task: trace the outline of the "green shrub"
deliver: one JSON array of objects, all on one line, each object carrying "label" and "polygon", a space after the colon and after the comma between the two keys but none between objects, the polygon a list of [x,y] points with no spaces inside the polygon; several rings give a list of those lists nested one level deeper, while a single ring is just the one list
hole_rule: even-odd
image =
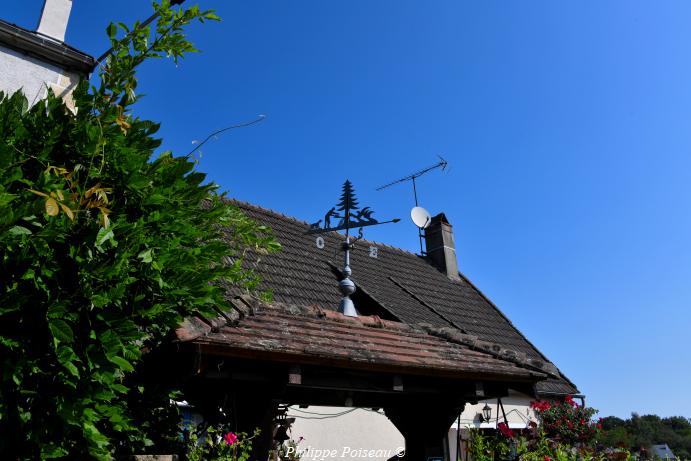
[{"label": "green shrub", "polygon": [[594,408],[578,405],[570,396],[566,396],[563,402],[535,401],[531,405],[538,417],[547,437],[557,440],[570,445],[587,446],[593,446],[601,429],[599,423],[593,421],[593,416],[598,412]]},{"label": "green shrub", "polygon": [[[137,99],[135,69],[147,59],[162,56],[177,58],[194,49],[181,32],[192,20],[218,19],[213,13],[196,8],[172,9],[167,1],[153,6],[160,16],[152,32],[149,27],[108,26],[114,52],[103,66],[98,88],[83,80],[74,93],[76,115],[52,94],[30,109],[23,94],[0,95],[0,331],[0,459],[94,458],[106,460],[144,450],[157,431],[165,431],[153,422],[136,420],[128,402],[144,401],[159,407],[137,412],[151,416],[171,411],[170,389],[152,389],[132,379],[146,351],[157,348],[185,316],[199,312],[211,315],[224,304],[223,292],[214,282],[222,280],[250,288],[257,282],[253,274],[241,269],[242,255],[246,248],[272,250],[278,247],[266,229],[256,225],[235,208],[227,205],[190,158],[173,156],[169,151],[151,158],[162,142],[154,137],[159,125],[136,117],[130,110]],[[226,254],[232,256],[232,264],[220,264]]]},{"label": "green shrub", "polygon": [[212,426],[205,429],[201,438],[194,429],[190,431],[190,437],[188,442],[187,461],[249,461],[252,448],[252,440],[261,433],[257,428],[251,437],[244,433],[236,433],[225,430],[221,427],[214,427]]}]

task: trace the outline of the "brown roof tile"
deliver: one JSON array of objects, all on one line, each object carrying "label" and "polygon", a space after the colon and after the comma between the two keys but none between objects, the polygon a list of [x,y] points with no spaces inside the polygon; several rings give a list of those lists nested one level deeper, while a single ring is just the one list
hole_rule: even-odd
[{"label": "brown roof tile", "polygon": [[[487,352],[473,349],[462,342],[431,334],[421,327],[382,319],[376,316],[349,317],[317,306],[304,306],[252,301],[247,315],[237,312],[228,314],[226,319],[187,319],[176,332],[180,341],[192,341],[204,350],[237,357],[269,357],[273,360],[284,360],[299,364],[327,364],[357,369],[384,369],[401,373],[485,377],[489,379],[516,380],[537,380],[548,376],[536,368],[499,358]],[[233,304],[242,307],[242,303],[236,300]]]}]

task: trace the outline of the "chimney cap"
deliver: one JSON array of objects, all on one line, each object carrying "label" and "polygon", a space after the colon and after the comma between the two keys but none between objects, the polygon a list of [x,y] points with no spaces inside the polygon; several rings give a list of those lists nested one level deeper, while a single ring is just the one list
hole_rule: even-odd
[{"label": "chimney cap", "polygon": [[445,214],[446,213],[441,212],[440,213],[436,215],[432,218],[432,222],[438,222],[436,221],[446,224],[450,224]]}]

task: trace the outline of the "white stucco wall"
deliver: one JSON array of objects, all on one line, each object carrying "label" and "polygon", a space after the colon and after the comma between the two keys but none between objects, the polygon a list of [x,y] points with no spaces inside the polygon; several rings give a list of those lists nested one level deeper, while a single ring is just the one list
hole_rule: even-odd
[{"label": "white stucco wall", "polygon": [[76,73],[64,71],[58,67],[41,61],[9,48],[0,45],[0,90],[8,94],[12,94],[21,89],[31,105],[44,98],[47,93],[47,88],[51,88],[55,94],[64,98],[68,106],[72,107],[71,92],[79,81],[79,77]]},{"label": "white stucco wall", "polygon": [[[467,404],[460,418],[460,424],[461,428],[469,427],[480,428],[495,428],[497,423],[497,417],[499,417],[499,422],[503,422],[503,416],[500,408],[497,407],[497,399],[481,401],[474,405]],[[501,399],[510,428],[522,429],[527,427],[529,421],[537,421],[534,411],[530,407],[530,402],[535,399],[527,395],[512,391],[510,391],[508,396]],[[491,409],[491,418],[489,422],[480,422],[478,417],[486,403]]]},{"label": "white stucco wall", "polygon": [[[384,461],[393,456],[404,446],[404,440],[401,434],[382,412],[368,409],[356,409],[340,407],[323,407],[311,406],[307,408],[290,407],[288,416],[297,418],[292,428],[292,438],[296,440],[304,437],[298,448],[306,450],[302,457],[302,461],[357,460],[369,460]],[[334,417],[328,415],[342,415]],[[347,414],[341,414],[348,410]]]},{"label": "white stucco wall", "polygon": [[[341,416],[327,417],[331,415],[338,415],[350,409],[339,407],[318,407],[312,406],[305,409],[290,407],[289,416],[296,418],[292,431],[292,438],[296,440],[304,436],[299,448],[310,449],[301,457],[305,461],[315,461],[335,459],[370,459],[384,461],[395,454],[398,449],[405,446],[404,438],[381,411],[376,412],[366,409],[357,409]],[[497,408],[497,399],[477,402],[474,406],[468,403],[460,417],[460,429],[475,428],[495,429],[498,415],[500,423],[504,420],[501,410]],[[522,429],[528,426],[529,421],[537,421],[529,403],[534,399],[527,395],[511,391],[507,397],[502,398],[502,403],[511,428]],[[455,459],[457,419],[449,430],[449,448],[451,459]],[[489,422],[480,422],[477,416],[486,403],[491,407],[491,418]],[[381,450],[391,454],[387,456],[367,456],[369,450]]]}]

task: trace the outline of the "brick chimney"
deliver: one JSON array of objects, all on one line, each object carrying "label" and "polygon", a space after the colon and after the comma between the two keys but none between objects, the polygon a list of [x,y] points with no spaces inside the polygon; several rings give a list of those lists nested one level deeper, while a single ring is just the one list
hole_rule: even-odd
[{"label": "brick chimney", "polygon": [[37,32],[55,39],[61,42],[64,41],[68,22],[72,6],[72,0],[45,0],[38,26]]},{"label": "brick chimney", "polygon": [[460,280],[453,233],[452,228],[443,212],[432,218],[430,224],[425,230],[425,234],[426,252],[427,256],[435,266],[447,275],[451,280]]}]

